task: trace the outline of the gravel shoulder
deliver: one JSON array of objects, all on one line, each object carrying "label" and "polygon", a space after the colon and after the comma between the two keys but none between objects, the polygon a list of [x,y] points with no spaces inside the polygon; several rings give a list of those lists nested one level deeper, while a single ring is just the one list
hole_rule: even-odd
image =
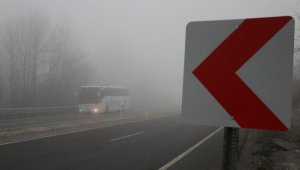
[{"label": "gravel shoulder", "polygon": [[238,167],[239,170],[300,170],[300,109],[294,109],[292,116],[292,126],[288,131],[284,132],[269,131],[253,130],[249,130],[249,134],[248,136],[239,160]]}]

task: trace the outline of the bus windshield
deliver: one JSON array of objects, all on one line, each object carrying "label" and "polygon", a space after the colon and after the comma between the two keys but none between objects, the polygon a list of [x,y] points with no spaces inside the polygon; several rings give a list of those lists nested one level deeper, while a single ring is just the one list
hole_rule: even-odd
[{"label": "bus windshield", "polygon": [[80,89],[78,95],[79,100],[79,104],[96,104],[100,102],[100,99],[99,94],[100,90],[99,87],[84,87]]}]

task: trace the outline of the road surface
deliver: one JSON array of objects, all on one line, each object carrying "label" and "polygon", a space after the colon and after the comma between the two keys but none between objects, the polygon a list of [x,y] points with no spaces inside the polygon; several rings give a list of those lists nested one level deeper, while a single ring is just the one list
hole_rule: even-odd
[{"label": "road surface", "polygon": [[56,136],[34,140],[3,145],[0,145],[0,169],[6,170],[13,169],[50,169],[70,169],[74,170],[79,169],[103,169],[107,170],[114,169],[135,169],[139,170],[146,169],[159,169],[187,150],[212,133],[216,133],[181,159],[171,163],[170,169],[211,169],[221,162],[222,156],[223,130],[217,127],[198,126],[183,124],[179,116],[170,117],[141,121],[122,125],[103,128]]}]

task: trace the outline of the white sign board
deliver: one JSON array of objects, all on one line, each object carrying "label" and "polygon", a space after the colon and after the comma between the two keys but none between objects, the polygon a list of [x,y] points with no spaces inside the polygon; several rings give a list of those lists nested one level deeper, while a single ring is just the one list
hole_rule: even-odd
[{"label": "white sign board", "polygon": [[185,121],[198,124],[232,127],[277,130],[287,130],[290,125],[292,92],[293,66],[294,32],[294,19],[288,16],[280,17],[257,18],[247,19],[194,22],[188,23],[186,31],[186,42],[184,70],[184,77],[182,107],[182,113]]}]

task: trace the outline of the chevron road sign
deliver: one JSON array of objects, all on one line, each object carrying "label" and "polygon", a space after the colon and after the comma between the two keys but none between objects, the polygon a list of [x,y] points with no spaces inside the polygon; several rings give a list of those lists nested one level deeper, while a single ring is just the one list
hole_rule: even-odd
[{"label": "chevron road sign", "polygon": [[294,31],[294,21],[292,17],[286,16],[279,17],[257,18],[246,19],[213,21],[192,22],[187,25],[186,32],[186,42],[184,70],[183,96],[182,103],[182,114],[185,121],[198,124],[232,127],[277,130],[287,130],[290,126],[292,91],[293,67]]}]

